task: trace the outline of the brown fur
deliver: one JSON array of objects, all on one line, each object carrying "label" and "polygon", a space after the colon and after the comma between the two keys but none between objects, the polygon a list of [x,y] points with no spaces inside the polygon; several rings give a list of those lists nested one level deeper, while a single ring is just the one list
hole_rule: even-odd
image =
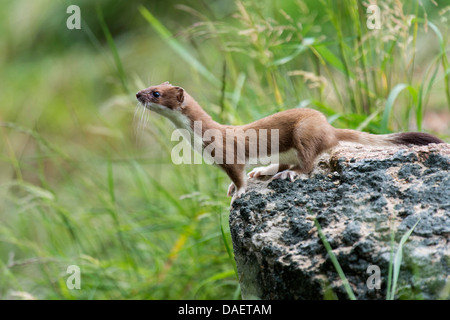
[{"label": "brown fur", "polygon": [[403,145],[427,145],[431,143],[443,143],[443,141],[436,137],[427,133],[415,132],[406,132],[404,133],[398,133],[390,135],[392,136],[391,140],[394,144]]},{"label": "brown fur", "polygon": [[[323,114],[318,111],[305,108],[282,111],[245,125],[239,126],[222,125],[214,121],[189,94],[179,87],[173,86],[167,82],[157,86],[153,86],[138,92],[136,96],[141,103],[156,103],[178,112],[185,116],[190,122],[192,128],[195,121],[202,121],[202,135],[209,129],[217,129],[222,133],[222,137],[226,137],[226,130],[230,129],[240,133],[238,137],[252,129],[259,133],[259,130],[264,129],[268,130],[267,143],[269,155],[272,151],[270,143],[270,129],[279,129],[279,153],[294,149],[297,153],[299,163],[279,163],[278,171],[290,169],[300,173],[309,173],[313,168],[314,161],[319,154],[335,146],[341,141],[349,141],[369,145],[385,145],[410,144],[422,145],[432,143],[443,143],[440,139],[425,133],[416,133],[412,132],[383,135],[375,135],[348,129],[336,129],[329,124]],[[221,156],[225,159],[227,150],[235,149],[233,163],[218,164],[227,174],[233,182],[238,190],[245,187],[246,183],[244,174],[245,164],[237,164],[237,139],[230,141],[223,140],[223,145],[216,145],[215,156]],[[245,140],[245,157],[249,158],[249,141],[248,136]],[[202,141],[205,147],[215,141]],[[155,91],[160,93],[159,97],[152,96]],[[257,134],[259,148],[259,140],[263,138]]]}]

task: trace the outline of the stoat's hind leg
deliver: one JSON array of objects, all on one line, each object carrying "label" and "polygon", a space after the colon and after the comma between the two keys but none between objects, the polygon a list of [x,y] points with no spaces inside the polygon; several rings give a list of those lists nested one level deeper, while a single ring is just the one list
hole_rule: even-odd
[{"label": "stoat's hind leg", "polygon": [[261,176],[273,176],[277,174],[282,171],[286,170],[292,165],[282,164],[271,164],[271,165],[263,167],[257,167],[255,168],[247,174],[249,178],[257,178]]},{"label": "stoat's hind leg", "polygon": [[311,170],[311,168],[307,167],[306,169],[300,165],[294,165],[296,166],[292,166],[288,169],[280,172],[275,175],[274,175],[273,179],[288,179],[292,182],[298,176],[302,174],[308,174]]},{"label": "stoat's hind leg", "polygon": [[316,118],[306,119],[298,126],[293,130],[293,145],[297,152],[297,156],[300,164],[290,169],[299,174],[309,174],[313,169],[316,158],[323,152],[329,150],[339,144],[334,132],[336,130],[327,122],[323,115],[320,115],[322,123],[318,123]]},{"label": "stoat's hind leg", "polygon": [[298,174],[296,171],[290,170],[285,170],[281,172],[280,172],[273,176],[273,179],[288,179],[292,182],[293,182],[295,178]]}]

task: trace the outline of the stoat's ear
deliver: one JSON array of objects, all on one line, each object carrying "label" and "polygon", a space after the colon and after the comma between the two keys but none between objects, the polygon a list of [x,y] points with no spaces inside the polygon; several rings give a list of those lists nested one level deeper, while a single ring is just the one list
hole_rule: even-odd
[{"label": "stoat's ear", "polygon": [[165,81],[165,82],[160,85],[172,85],[167,81]]},{"label": "stoat's ear", "polygon": [[176,95],[177,99],[181,104],[184,100],[184,89],[180,87],[174,87],[175,91],[176,89]]}]

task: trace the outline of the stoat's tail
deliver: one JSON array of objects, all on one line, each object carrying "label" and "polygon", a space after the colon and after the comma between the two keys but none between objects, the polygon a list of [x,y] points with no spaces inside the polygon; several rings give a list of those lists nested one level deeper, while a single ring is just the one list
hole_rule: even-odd
[{"label": "stoat's tail", "polygon": [[335,129],[336,138],[340,141],[347,141],[360,143],[366,145],[382,146],[397,145],[427,145],[433,143],[443,143],[443,141],[436,137],[428,133],[414,132],[397,133],[380,135],[371,134],[348,129]]}]

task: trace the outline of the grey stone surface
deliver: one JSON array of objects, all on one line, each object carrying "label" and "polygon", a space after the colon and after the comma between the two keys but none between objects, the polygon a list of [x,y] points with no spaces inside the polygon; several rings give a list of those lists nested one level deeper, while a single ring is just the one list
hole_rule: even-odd
[{"label": "grey stone surface", "polygon": [[[415,147],[368,148],[357,145],[346,144],[319,158],[315,171],[309,176],[301,176],[293,182],[284,180],[262,181],[250,180],[248,191],[233,203],[230,215],[230,227],[243,298],[274,299],[322,299],[326,297],[348,299],[340,278],[328,255],[312,220],[317,219],[355,294],[358,299],[385,299],[389,265],[391,257],[391,236],[394,231],[394,254],[402,236],[420,220],[403,249],[403,255],[396,298],[449,299],[450,250],[449,246],[450,226],[450,145],[444,144]],[[381,289],[369,289],[366,282],[371,273],[366,273],[369,265],[379,266],[381,273]]]}]

